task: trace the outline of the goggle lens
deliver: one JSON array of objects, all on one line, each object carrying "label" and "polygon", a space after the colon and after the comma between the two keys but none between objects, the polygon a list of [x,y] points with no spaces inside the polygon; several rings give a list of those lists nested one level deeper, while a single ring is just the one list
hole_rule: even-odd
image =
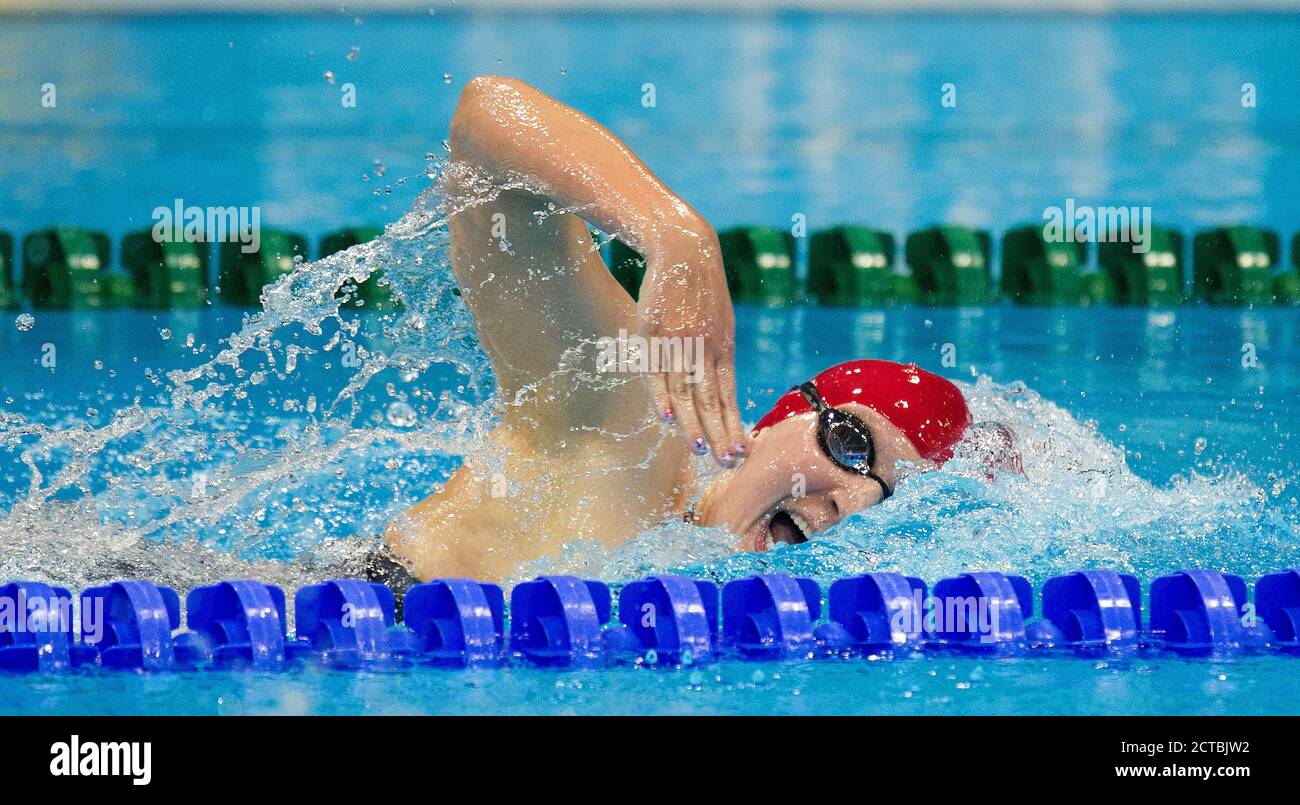
[{"label": "goggle lens", "polygon": [[839,468],[870,478],[878,483],[882,491],[882,499],[890,497],[893,492],[881,477],[871,469],[875,460],[875,446],[870,430],[862,420],[850,413],[829,407],[819,395],[814,384],[809,382],[795,388],[819,414],[818,431],[818,441],[823,451]]},{"label": "goggle lens", "polygon": [[845,418],[844,414],[830,413],[826,417],[824,440],[829,457],[836,463],[848,470],[859,473],[870,470],[874,462],[875,456],[874,443],[869,432]]}]

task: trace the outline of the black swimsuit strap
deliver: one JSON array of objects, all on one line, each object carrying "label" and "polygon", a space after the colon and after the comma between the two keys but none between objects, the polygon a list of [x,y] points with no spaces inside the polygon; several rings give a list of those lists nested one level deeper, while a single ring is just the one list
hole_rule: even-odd
[{"label": "black swimsuit strap", "polygon": [[368,553],[363,560],[362,575],[369,581],[383,584],[393,591],[395,596],[395,613],[398,621],[403,620],[403,609],[404,597],[408,590],[420,582],[392,552],[386,544],[382,544]]}]

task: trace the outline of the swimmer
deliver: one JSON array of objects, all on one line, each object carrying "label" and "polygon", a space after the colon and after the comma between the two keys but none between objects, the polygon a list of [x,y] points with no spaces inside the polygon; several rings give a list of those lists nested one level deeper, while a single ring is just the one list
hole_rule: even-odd
[{"label": "swimmer", "polygon": [[[657,522],[676,519],[730,530],[740,551],[764,551],[779,543],[800,543],[893,494],[901,463],[931,469],[948,459],[972,420],[961,392],[949,381],[913,366],[877,360],[850,361],[830,368],[785,393],[748,434],[740,421],[734,372],[734,318],[715,231],[689,204],[672,193],[613,133],[518,79],[479,76],[466,85],[451,123],[451,158],[447,173],[452,270],[492,364],[503,414],[491,438],[504,459],[504,479],[466,462],[437,493],[398,516],[385,532],[384,545],[366,558],[366,575],[401,589],[432,577],[508,578],[522,562],[557,553],[571,540],[588,539],[618,547]],[[661,367],[654,374],[597,375],[591,346],[624,332],[651,338],[685,337],[703,346],[693,365]],[[617,283],[593,246],[591,225],[619,239],[646,257],[646,272],[636,303]],[[692,456],[710,456],[719,472],[695,476]],[[504,188],[483,200],[483,187]]]}]

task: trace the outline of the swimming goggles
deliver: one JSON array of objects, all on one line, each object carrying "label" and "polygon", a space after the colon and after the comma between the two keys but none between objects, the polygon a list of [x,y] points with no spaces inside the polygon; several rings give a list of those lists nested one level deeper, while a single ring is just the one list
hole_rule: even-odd
[{"label": "swimming goggles", "polygon": [[833,463],[846,471],[872,479],[880,485],[883,493],[882,500],[891,497],[892,491],[883,479],[871,469],[876,453],[874,441],[869,428],[860,418],[850,413],[828,406],[819,394],[811,381],[795,387],[818,415],[817,437],[820,448]]}]

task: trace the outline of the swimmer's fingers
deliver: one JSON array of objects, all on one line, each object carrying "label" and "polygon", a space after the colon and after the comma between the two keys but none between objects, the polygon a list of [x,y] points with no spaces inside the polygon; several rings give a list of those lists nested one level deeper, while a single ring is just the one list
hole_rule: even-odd
[{"label": "swimmer's fingers", "polygon": [[717,384],[711,373],[697,374],[682,372],[669,372],[652,376],[651,383],[667,390],[668,408],[677,422],[681,425],[690,449],[697,455],[705,455],[711,452],[722,465],[727,466],[735,462],[734,442],[730,441],[725,423],[721,414],[721,406],[717,392]]},{"label": "swimmer's fingers", "polygon": [[735,460],[735,441],[730,435],[724,419],[718,379],[715,368],[711,365],[702,371],[682,375],[693,396],[695,413],[704,431],[703,436],[717,461],[724,466],[731,466]]},{"label": "swimmer's fingers", "polygon": [[723,418],[733,450],[740,456],[744,455],[748,448],[748,437],[740,417],[733,359],[718,362],[716,371]]},{"label": "swimmer's fingers", "polygon": [[649,373],[646,377],[650,386],[656,410],[662,421],[670,425],[676,423],[676,414],[668,386],[668,378],[666,374],[660,373]]},{"label": "swimmer's fingers", "polygon": [[663,379],[670,397],[670,405],[676,420],[681,426],[691,449],[698,455],[703,455],[709,452],[710,444],[700,420],[693,395],[693,385],[689,381],[689,375],[681,372],[668,372],[658,375]]}]

